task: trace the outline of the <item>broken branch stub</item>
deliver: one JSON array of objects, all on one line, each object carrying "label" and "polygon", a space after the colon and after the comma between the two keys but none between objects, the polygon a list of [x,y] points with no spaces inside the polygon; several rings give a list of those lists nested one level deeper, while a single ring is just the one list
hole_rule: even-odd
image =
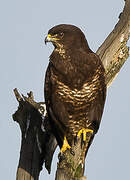
[{"label": "broken branch stub", "polygon": [[38,103],[34,101],[33,93],[32,92],[28,93],[28,97],[27,97],[23,95],[21,96],[17,90],[18,89],[14,89],[14,91],[16,98],[19,103],[19,105],[18,109],[13,116],[14,121],[18,122],[19,125],[22,133],[22,137],[21,148],[19,163],[17,173],[17,180],[38,180],[40,171],[41,171],[43,163],[45,162],[45,166],[50,174],[52,157],[56,147],[57,147],[57,143],[55,140],[55,138],[51,133],[49,125],[45,120],[46,118],[44,113],[45,111],[45,106],[43,102]]}]

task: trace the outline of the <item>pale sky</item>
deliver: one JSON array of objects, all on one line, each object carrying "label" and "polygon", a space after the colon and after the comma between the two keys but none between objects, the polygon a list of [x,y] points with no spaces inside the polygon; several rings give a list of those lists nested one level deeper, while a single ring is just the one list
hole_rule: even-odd
[{"label": "pale sky", "polygon": [[[13,89],[17,87],[21,93],[25,94],[31,90],[34,92],[35,99],[38,101],[43,101],[43,84],[45,72],[48,63],[49,57],[53,49],[51,45],[45,46],[44,39],[49,29],[55,25],[63,23],[73,24],[81,28],[85,35],[92,50],[96,51],[103,42],[107,36],[112,30],[118,20],[118,17],[124,5],[124,0],[112,0],[106,1],[102,0],[98,1],[93,0],[89,1],[83,0],[82,1],[70,0],[63,1],[59,0],[52,1],[42,0],[10,0],[12,1],[6,0],[0,2],[0,70],[1,94],[0,92],[1,106],[0,135],[0,180],[14,180],[16,176],[16,171],[19,158],[21,135],[18,124],[12,120],[12,115],[16,110],[18,105],[13,93]],[[130,105],[130,85],[129,81],[130,73],[130,57],[123,67],[118,76],[108,91],[106,103],[101,125],[99,131],[94,140],[86,159],[86,168],[85,175],[87,174],[89,180],[115,180],[130,179],[130,154],[130,143],[129,139],[130,135],[130,117],[129,113]],[[51,175],[48,175],[44,167],[39,180],[52,180],[54,179],[57,162],[56,155],[54,156]]]}]

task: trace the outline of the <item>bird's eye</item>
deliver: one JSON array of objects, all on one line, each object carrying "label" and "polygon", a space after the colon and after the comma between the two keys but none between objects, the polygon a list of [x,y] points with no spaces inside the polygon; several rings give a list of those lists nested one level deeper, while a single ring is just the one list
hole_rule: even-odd
[{"label": "bird's eye", "polygon": [[64,35],[64,33],[62,32],[59,34],[62,38]]}]

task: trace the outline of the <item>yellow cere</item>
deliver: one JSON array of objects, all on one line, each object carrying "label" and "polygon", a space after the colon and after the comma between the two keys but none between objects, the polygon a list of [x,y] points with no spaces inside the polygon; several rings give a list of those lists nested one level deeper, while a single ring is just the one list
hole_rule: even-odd
[{"label": "yellow cere", "polygon": [[57,34],[54,35],[48,34],[47,37],[49,39],[52,41],[56,41],[61,39],[57,38]]},{"label": "yellow cere", "polygon": [[49,35],[46,37],[51,38],[51,34],[47,34]]}]

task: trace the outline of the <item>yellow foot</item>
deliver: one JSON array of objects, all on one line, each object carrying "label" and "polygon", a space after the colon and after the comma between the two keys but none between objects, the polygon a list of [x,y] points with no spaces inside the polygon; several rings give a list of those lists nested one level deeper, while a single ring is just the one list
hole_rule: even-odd
[{"label": "yellow foot", "polygon": [[86,129],[84,128],[79,131],[77,136],[80,138],[82,133],[83,135],[83,141],[86,141],[86,133],[91,132],[89,133],[93,134],[93,130],[91,129]]},{"label": "yellow foot", "polygon": [[61,153],[66,151],[66,150],[71,148],[71,146],[69,145],[67,140],[65,136],[64,139],[62,147],[60,151]]}]

